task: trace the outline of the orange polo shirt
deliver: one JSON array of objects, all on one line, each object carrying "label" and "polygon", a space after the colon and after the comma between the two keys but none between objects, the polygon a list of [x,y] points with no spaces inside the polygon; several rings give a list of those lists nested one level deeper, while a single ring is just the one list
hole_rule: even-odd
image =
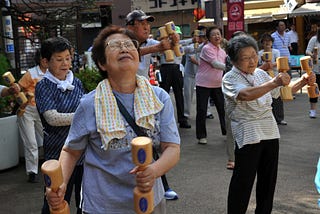
[{"label": "orange polo shirt", "polygon": [[[42,79],[45,73],[42,72],[39,66],[35,66],[35,67],[29,69],[22,77],[18,82],[21,87],[22,87],[24,92],[27,93],[31,93],[35,94],[35,87],[38,82]],[[30,105],[34,106],[36,105],[34,96],[29,103]]]}]

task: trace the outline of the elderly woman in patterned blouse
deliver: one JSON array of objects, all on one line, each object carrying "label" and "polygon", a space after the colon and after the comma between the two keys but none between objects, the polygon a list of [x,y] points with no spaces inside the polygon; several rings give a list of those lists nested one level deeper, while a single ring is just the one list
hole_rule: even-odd
[{"label": "elderly woman in patterned blouse", "polygon": [[[257,204],[256,209],[256,213],[271,213],[277,177],[278,158],[279,150],[279,140],[280,136],[277,124],[272,113],[272,94],[279,93],[279,87],[290,83],[290,78],[288,74],[284,73],[280,73],[276,77],[272,78],[265,72],[257,67],[258,63],[258,47],[256,42],[251,36],[239,36],[230,40],[227,51],[230,58],[233,64],[232,70],[225,75],[223,79],[222,89],[225,97],[226,105],[226,113],[231,121],[231,127],[235,142],[235,166],[229,187],[228,202],[228,214],[245,214],[246,212],[255,178],[257,174],[256,198]],[[296,82],[290,84],[293,94],[307,84],[315,81],[315,75],[310,76],[304,75]]]}]

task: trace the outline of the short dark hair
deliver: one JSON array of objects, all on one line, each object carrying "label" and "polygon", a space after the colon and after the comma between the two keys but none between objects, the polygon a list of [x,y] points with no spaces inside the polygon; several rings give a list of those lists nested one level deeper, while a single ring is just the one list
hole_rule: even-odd
[{"label": "short dark hair", "polygon": [[67,39],[63,37],[53,37],[44,41],[41,45],[41,56],[42,58],[46,58],[49,61],[54,53],[57,53],[62,52],[68,49],[71,55],[71,50],[72,46],[70,42]]},{"label": "short dark hair", "polygon": [[210,34],[212,30],[216,30],[217,28],[220,32],[222,36],[222,29],[217,26],[211,26],[213,27],[209,27],[206,31],[206,36],[209,41],[210,37]]},{"label": "short dark hair", "polygon": [[265,33],[261,35],[260,40],[261,45],[263,42],[263,41],[268,40],[272,40],[270,41],[274,42],[274,38],[268,33]]},{"label": "short dark hair", "polygon": [[249,35],[242,35],[234,37],[230,40],[229,41],[227,48],[227,53],[230,58],[231,61],[233,62],[237,62],[239,58],[239,53],[243,48],[250,47],[254,48],[257,53],[258,53],[258,47],[257,43],[255,39]]},{"label": "short dark hair", "polygon": [[278,28],[280,23],[281,22],[282,22],[287,26],[286,22],[283,20],[279,20],[274,23],[276,24],[275,27]]},{"label": "short dark hair", "polygon": [[[106,61],[105,50],[105,42],[108,37],[114,34],[122,34],[127,36],[131,39],[137,40],[137,39],[134,33],[129,30],[126,29],[119,26],[111,25],[110,25],[101,30],[97,37],[94,40],[92,50],[92,58],[94,62],[99,70],[100,73],[103,78],[107,78],[108,76],[107,72],[100,69],[99,63],[100,64],[105,64],[107,60]],[[140,56],[140,52],[138,47],[139,58]]]}]

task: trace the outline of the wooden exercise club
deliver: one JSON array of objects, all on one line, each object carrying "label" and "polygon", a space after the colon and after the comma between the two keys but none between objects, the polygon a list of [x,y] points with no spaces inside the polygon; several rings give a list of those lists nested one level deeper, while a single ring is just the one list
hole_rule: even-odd
[{"label": "wooden exercise club", "polygon": [[[62,184],[63,182],[63,178],[61,166],[60,162],[57,160],[51,159],[53,160],[48,160],[43,163],[41,167],[41,170],[44,176],[45,185],[49,188],[54,192],[57,192],[59,188]],[[70,214],[70,209],[68,204],[64,199],[63,203],[57,208],[53,210],[50,206],[50,213],[53,214]]]},{"label": "wooden exercise club", "polygon": [[[136,137],[131,141],[131,145],[132,159],[134,164],[139,167],[138,171],[139,170],[143,171],[148,165],[152,163],[152,139],[148,137]],[[150,214],[153,212],[154,202],[154,194],[152,189],[148,192],[141,192],[136,186],[133,191],[134,195],[134,208],[136,213],[139,214]]]}]

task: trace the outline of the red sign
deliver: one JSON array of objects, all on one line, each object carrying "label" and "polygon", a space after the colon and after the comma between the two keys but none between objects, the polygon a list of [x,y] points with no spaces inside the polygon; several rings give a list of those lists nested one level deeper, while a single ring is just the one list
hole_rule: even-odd
[{"label": "red sign", "polygon": [[244,0],[227,0],[227,12],[228,16],[227,27],[227,39],[230,39],[232,34],[237,31],[244,31]]}]

